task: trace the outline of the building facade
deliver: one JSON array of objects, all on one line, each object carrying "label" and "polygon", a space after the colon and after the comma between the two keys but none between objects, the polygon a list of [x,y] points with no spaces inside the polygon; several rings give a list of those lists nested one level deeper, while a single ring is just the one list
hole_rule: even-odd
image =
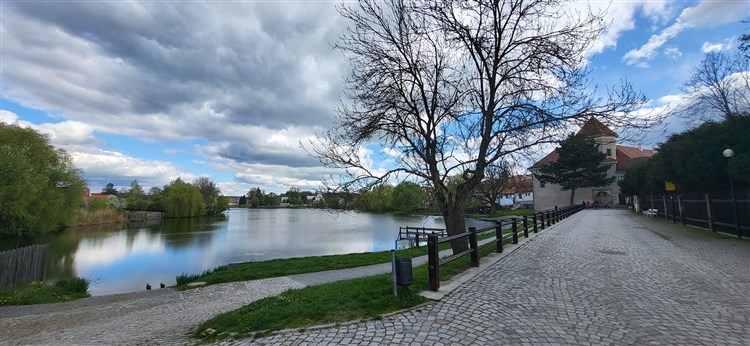
[{"label": "building facade", "polygon": [[[602,164],[610,166],[607,172],[608,177],[617,177],[612,184],[604,187],[580,188],[575,191],[574,204],[589,203],[596,203],[602,207],[624,206],[630,203],[628,197],[620,193],[618,182],[623,179],[626,170],[639,161],[653,156],[652,150],[620,145],[616,144],[618,135],[592,116],[579,131],[577,135],[583,135],[594,139],[600,151],[607,155]],[[553,208],[557,206],[566,206],[570,204],[570,190],[563,191],[558,184],[542,184],[534,175],[535,169],[545,164],[556,161],[559,155],[556,149],[530,167],[533,179],[533,194],[535,210],[543,210]]]}]

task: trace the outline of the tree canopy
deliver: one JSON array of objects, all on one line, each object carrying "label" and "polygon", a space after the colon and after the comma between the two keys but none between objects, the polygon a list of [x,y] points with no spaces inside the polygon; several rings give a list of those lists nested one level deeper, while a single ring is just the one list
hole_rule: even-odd
[{"label": "tree canopy", "polygon": [[[366,190],[390,179],[405,175],[429,186],[444,218],[449,235],[465,231],[464,208],[475,187],[484,179],[486,167],[513,153],[523,151],[538,144],[559,141],[565,124],[580,122],[596,114],[610,125],[635,128],[652,126],[652,121],[630,115],[645,101],[628,84],[608,90],[607,97],[589,87],[584,54],[603,31],[603,14],[564,12],[561,1],[534,1],[446,0],[431,2],[396,0],[362,0],[353,5],[340,7],[340,12],[349,22],[349,28],[336,45],[349,59],[353,71],[346,81],[346,96],[351,101],[340,108],[338,121],[311,146],[310,150],[325,166],[346,169],[340,180],[331,182],[331,187],[353,191]],[[375,144],[385,147],[393,163],[387,167],[374,168],[365,154]],[[467,178],[454,189],[448,189],[448,177],[466,174]]]},{"label": "tree canopy", "polygon": [[560,147],[556,149],[559,155],[557,160],[540,166],[533,173],[540,182],[558,184],[562,190],[570,190],[570,205],[574,204],[575,191],[580,188],[606,186],[614,182],[615,176],[607,177],[607,172],[612,166],[604,161],[608,155],[599,151],[598,146],[594,139],[583,135],[571,135],[560,143]]},{"label": "tree canopy", "polygon": [[[655,155],[647,161],[628,170],[620,184],[624,193],[635,195],[646,195],[664,192],[664,181],[670,181],[676,184],[678,191],[707,193],[712,191],[729,189],[729,173],[731,172],[737,187],[750,187],[750,116],[731,117],[723,122],[708,122],[694,129],[670,136],[668,140],[660,145]],[[723,150],[730,148],[735,152],[735,156],[729,159],[723,157]]]},{"label": "tree canopy", "polygon": [[0,187],[0,235],[16,236],[27,234],[52,232],[65,227],[83,203],[82,199],[84,182],[80,172],[73,164],[69,156],[64,150],[53,147],[45,136],[31,129],[0,123]]}]

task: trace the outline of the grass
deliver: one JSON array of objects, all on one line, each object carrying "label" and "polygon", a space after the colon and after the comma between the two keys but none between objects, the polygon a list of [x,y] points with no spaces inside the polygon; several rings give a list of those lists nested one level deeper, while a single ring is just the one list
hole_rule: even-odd
[{"label": "grass", "polygon": [[[243,307],[217,316],[205,322],[194,331],[193,336],[209,342],[230,337],[261,337],[278,330],[363,319],[378,319],[384,314],[416,306],[428,300],[418,295],[419,291],[428,289],[428,278],[427,265],[413,267],[413,284],[408,287],[399,287],[397,299],[392,296],[392,274],[384,274],[288,291],[278,296],[266,298],[252,303]],[[470,256],[466,256],[440,267],[442,281],[452,277],[470,267]],[[480,250],[480,256],[485,256],[494,251],[494,247],[489,246]]]},{"label": "grass", "polygon": [[0,306],[7,305],[24,305],[39,304],[63,302],[88,297],[87,291],[89,286],[89,280],[76,277],[74,278],[58,280],[54,285],[50,285],[40,282],[34,282],[13,288],[9,290],[0,291]]},{"label": "grass", "polygon": [[[181,290],[188,289],[187,284],[193,282],[204,282],[208,285],[231,282],[243,281],[301,274],[331,270],[344,269],[376,264],[387,263],[391,261],[391,254],[389,250],[380,252],[358,253],[283,259],[277,259],[259,262],[248,262],[222,266],[193,275],[183,274],[176,277],[176,289]],[[397,256],[410,258],[422,256],[427,254],[427,246],[397,250]],[[494,233],[490,233],[478,235],[478,240],[494,237]],[[445,243],[440,245],[441,250],[448,249],[450,244]],[[511,231],[506,229],[506,233]]]}]

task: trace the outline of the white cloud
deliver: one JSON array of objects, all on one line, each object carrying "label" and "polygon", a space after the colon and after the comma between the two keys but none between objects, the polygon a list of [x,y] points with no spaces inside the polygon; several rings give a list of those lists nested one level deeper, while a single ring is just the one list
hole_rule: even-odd
[{"label": "white cloud", "polygon": [[734,47],[734,43],[737,37],[731,37],[719,42],[715,43],[709,42],[704,42],[701,48],[701,53],[718,52],[732,49]]},{"label": "white cloud", "polygon": [[743,1],[724,1],[704,0],[696,6],[684,9],[674,23],[657,34],[652,36],[649,41],[639,48],[628,51],[622,59],[628,64],[643,67],[648,67],[647,62],[658,54],[658,50],[667,42],[685,30],[697,28],[709,28],[724,24],[741,20],[747,15],[748,4]]},{"label": "white cloud", "polygon": [[676,47],[666,47],[664,51],[665,55],[669,58],[673,60],[675,60],[681,57],[682,56],[682,52]]}]

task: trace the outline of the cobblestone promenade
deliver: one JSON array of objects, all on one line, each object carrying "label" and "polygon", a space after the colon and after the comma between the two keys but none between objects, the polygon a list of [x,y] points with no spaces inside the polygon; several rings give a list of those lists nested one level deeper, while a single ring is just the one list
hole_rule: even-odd
[{"label": "cobblestone promenade", "polygon": [[[335,326],[277,333],[266,338],[225,341],[222,345],[268,344],[307,345],[342,344],[489,345],[529,344],[614,345],[750,345],[750,241],[718,236],[706,231],[678,227],[621,210],[585,210],[541,233],[492,265],[484,264],[478,273],[440,300],[375,321],[345,323]],[[141,345],[194,343],[187,334],[200,323],[217,314],[290,289],[387,271],[387,265],[217,285],[181,292],[168,289],[92,298],[59,304],[0,308],[0,345],[33,344]]]},{"label": "cobblestone promenade", "polygon": [[701,230],[678,230],[667,222],[650,220],[622,210],[586,210],[558,224],[504,259],[491,266],[439,302],[425,305],[415,310],[395,314],[378,321],[350,323],[335,327],[277,334],[263,339],[233,341],[233,345],[254,343],[267,344],[414,344],[445,345],[509,344],[634,345],[664,344],[683,345],[750,345],[750,241],[719,237]]}]

